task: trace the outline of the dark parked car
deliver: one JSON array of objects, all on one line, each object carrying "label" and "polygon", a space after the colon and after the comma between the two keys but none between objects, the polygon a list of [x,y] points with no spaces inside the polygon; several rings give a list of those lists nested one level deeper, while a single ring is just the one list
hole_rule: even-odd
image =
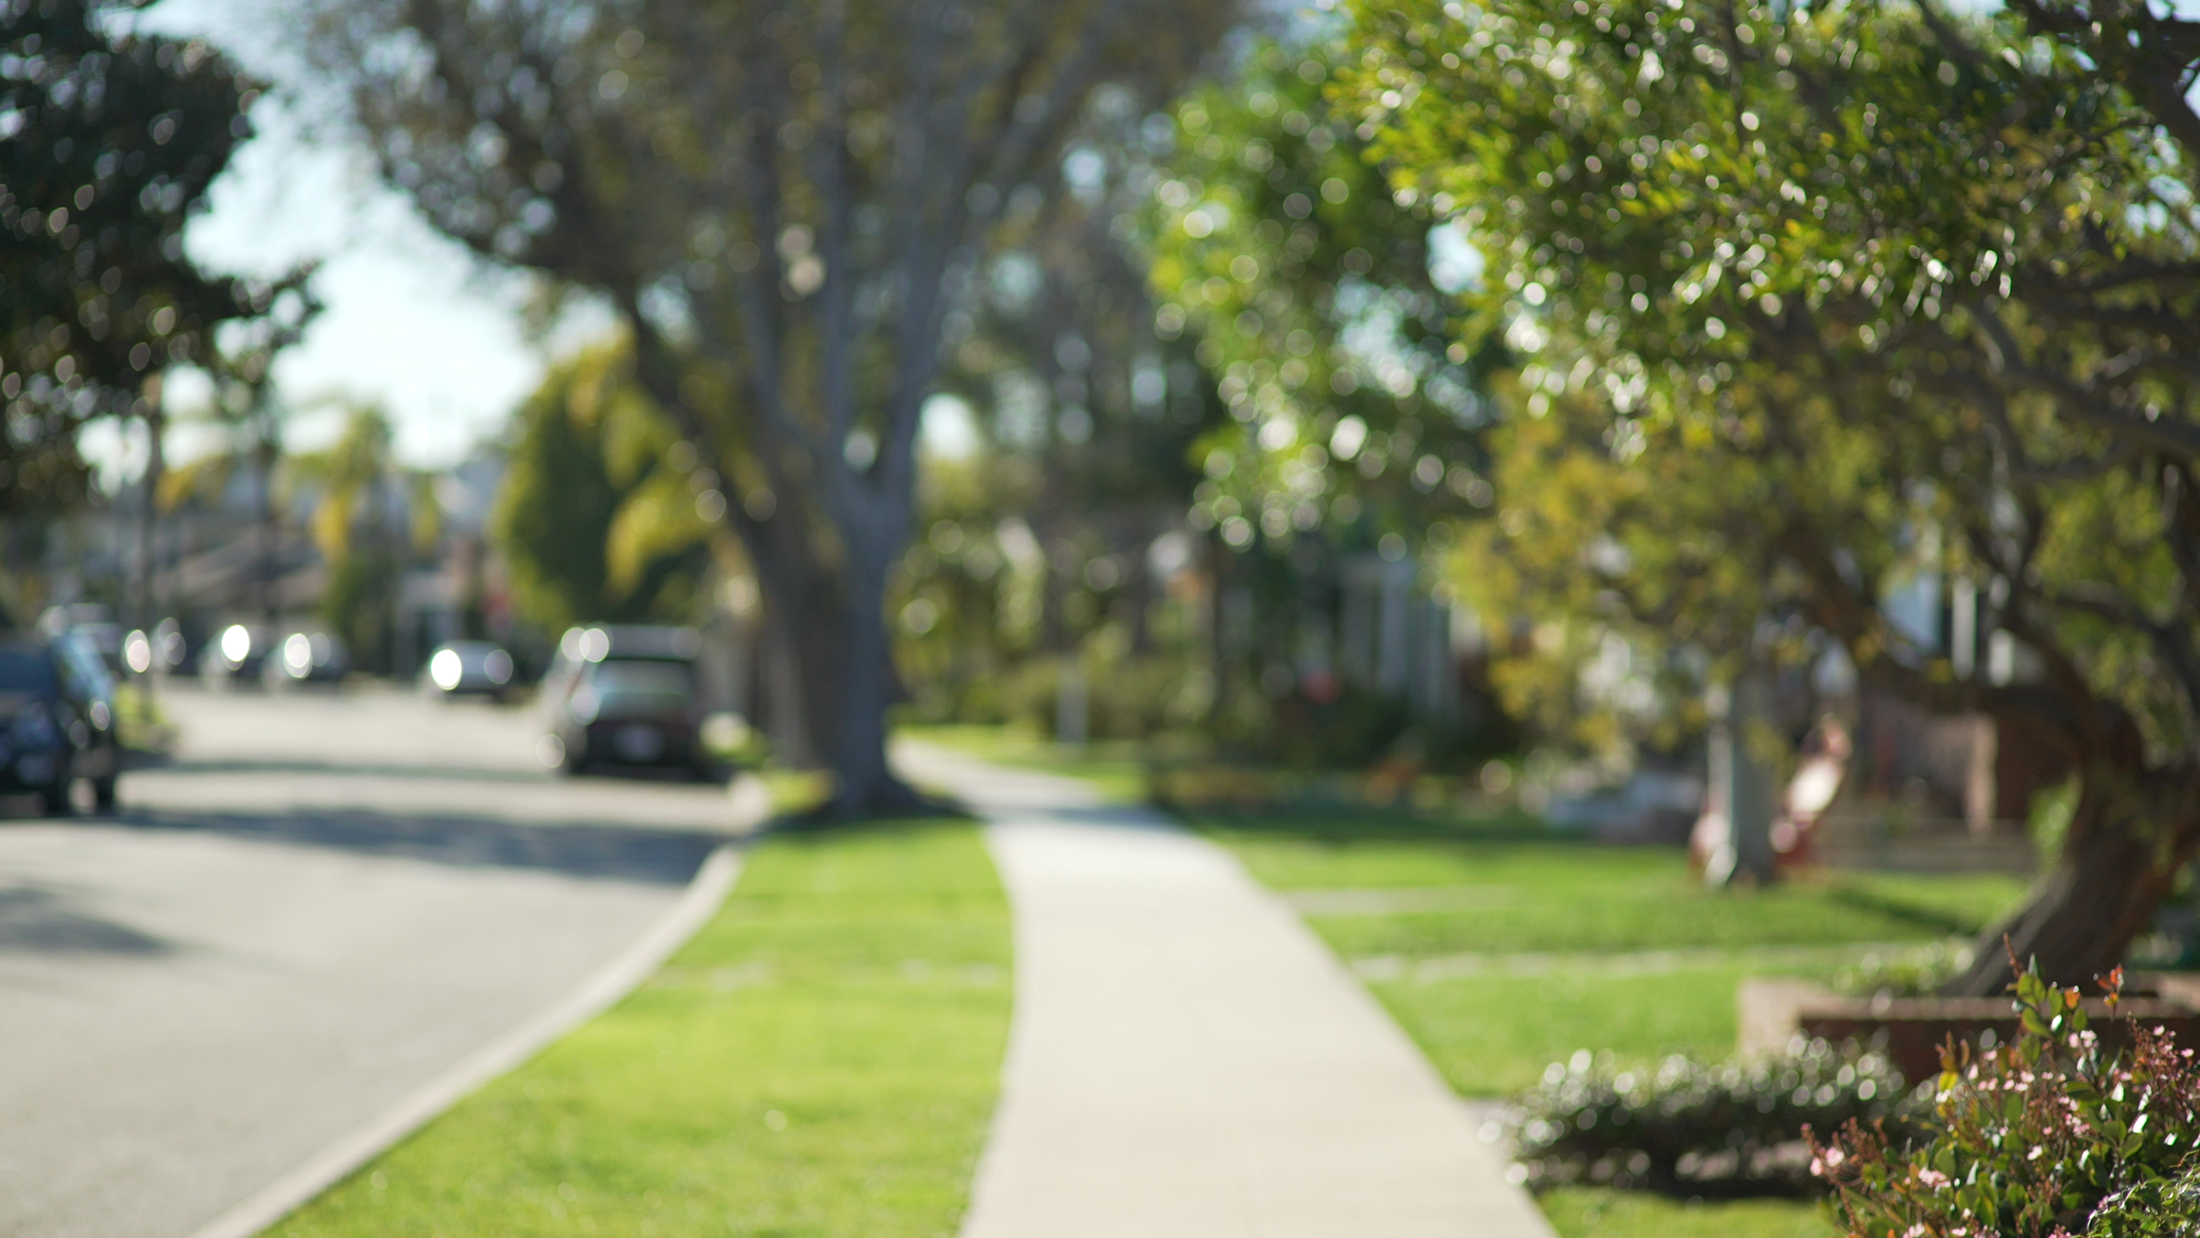
[{"label": "dark parked car", "polygon": [[568,631],[540,693],[546,714],[542,752],[545,763],[568,774],[611,766],[674,768],[711,778],[715,771],[699,740],[703,716],[695,661],[701,642],[691,629],[653,627],[597,627]]},{"label": "dark parked car", "polygon": [[81,638],[44,639],[0,635],[0,793],[39,794],[47,815],[64,816],[70,809],[70,790],[75,778],[89,779],[100,807],[113,806],[121,764],[112,683],[98,651]]},{"label": "dark parked car", "polygon": [[421,674],[421,689],[428,695],[448,699],[464,695],[482,695],[502,700],[512,688],[516,666],[509,652],[491,641],[454,641],[439,646],[429,658]]},{"label": "dark parked car", "polygon": [[341,680],[349,668],[348,651],[341,639],[322,631],[296,631],[285,636],[279,644],[273,645],[263,664],[262,674],[267,687],[284,687],[309,683],[333,683]]},{"label": "dark parked car", "polygon": [[48,608],[39,621],[39,634],[53,640],[70,634],[79,638],[106,667],[110,676],[120,676],[123,671],[122,649],[123,633],[108,606],[98,603],[78,602]]}]

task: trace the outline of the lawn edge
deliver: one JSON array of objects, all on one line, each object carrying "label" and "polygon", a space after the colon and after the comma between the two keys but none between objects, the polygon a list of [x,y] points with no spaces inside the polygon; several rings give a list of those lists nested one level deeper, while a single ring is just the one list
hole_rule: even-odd
[{"label": "lawn edge", "polygon": [[710,852],[674,905],[613,959],[556,1002],[478,1050],[382,1112],[343,1135],[271,1183],[191,1232],[190,1238],[254,1238],[436,1118],[487,1083],[523,1065],[554,1042],[611,1008],[645,981],[711,920],[729,895],[740,872],[745,840],[720,844]]}]

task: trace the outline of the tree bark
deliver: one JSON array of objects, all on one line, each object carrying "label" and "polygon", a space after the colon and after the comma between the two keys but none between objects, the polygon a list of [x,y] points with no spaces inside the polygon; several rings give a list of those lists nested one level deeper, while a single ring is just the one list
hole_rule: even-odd
[{"label": "tree bark", "polygon": [[2200,849],[2200,788],[2190,770],[2134,771],[2096,762],[2083,767],[2081,790],[2061,855],[2017,911],[1979,936],[1970,967],[1941,989],[1949,996],[1996,996],[2008,991],[2012,953],[2020,966],[2036,961],[2047,980],[2064,985],[2086,985],[2122,963],[2131,945],[2152,926],[2155,911],[2174,891],[2178,875]]},{"label": "tree bark", "polygon": [[922,799],[892,771],[887,755],[886,709],[891,697],[890,647],[885,618],[885,592],[893,558],[881,545],[854,548],[845,570],[844,597],[839,616],[840,639],[832,660],[837,673],[831,754],[836,788],[827,813],[836,817],[902,813],[919,808]]},{"label": "tree bark", "polygon": [[835,523],[843,553],[828,561],[807,544],[807,531],[788,522],[793,514],[784,509],[768,520],[747,527],[744,542],[762,587],[767,681],[773,686],[771,732],[781,758],[791,764],[830,769],[836,786],[822,815],[839,818],[908,812],[922,805],[922,799],[894,774],[887,758],[885,712],[894,688],[885,611],[886,586],[901,544],[894,527],[864,528]]}]

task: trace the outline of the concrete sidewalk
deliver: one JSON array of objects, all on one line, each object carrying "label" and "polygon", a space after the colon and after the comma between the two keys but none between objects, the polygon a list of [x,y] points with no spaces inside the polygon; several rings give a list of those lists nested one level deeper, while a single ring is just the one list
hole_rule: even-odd
[{"label": "concrete sidewalk", "polygon": [[907,743],[896,758],[910,776],[953,790],[989,819],[988,841],[1014,907],[1017,1003],[1000,1104],[962,1238],[1549,1238],[1551,1231],[1525,1194],[1503,1182],[1501,1156],[1482,1142],[1468,1112],[1400,1030],[1283,903],[1256,885],[1229,854],[1150,812],[1102,807],[1083,783],[997,767],[933,747]]}]

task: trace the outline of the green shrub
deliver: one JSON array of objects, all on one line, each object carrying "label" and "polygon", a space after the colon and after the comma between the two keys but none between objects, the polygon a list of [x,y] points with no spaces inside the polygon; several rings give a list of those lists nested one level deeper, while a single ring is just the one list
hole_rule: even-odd
[{"label": "green shrub", "polygon": [[1908,1100],[1903,1078],[1883,1056],[1815,1041],[1798,1042],[1786,1056],[1757,1063],[1708,1065],[1676,1055],[1651,1073],[1613,1073],[1583,1053],[1550,1068],[1543,1084],[1517,1099],[1509,1116],[1516,1156],[1534,1187],[1548,1187],[1585,1182],[1674,1193],[1731,1195],[1802,1193],[1812,1190],[1805,1128],[1831,1129],[1850,1123],[1901,1122]]},{"label": "green shrub", "polygon": [[2200,1166],[2189,1165],[2172,1178],[2147,1180],[2127,1187],[2106,1199],[2095,1211],[2087,1233],[2102,1238],[2187,1238],[2200,1231]]},{"label": "green shrub", "polygon": [[[2012,1043],[1977,1053],[1950,1048],[1916,1138],[1904,1140],[1852,1119],[1828,1145],[1813,1141],[1812,1172],[1834,1187],[1836,1211],[1850,1234],[1898,1238],[2138,1238],[2200,1231],[2200,1162],[2193,1153],[2200,1130],[2200,1074],[2190,1050],[2179,1050],[2161,1029],[2135,1028],[2130,1053],[2108,1052],[2092,1030],[2078,990],[2049,986],[2034,967],[2018,978],[2017,1003],[2022,1029]],[[2111,1012],[2121,989],[2120,971],[2107,979]]]},{"label": "green shrub", "polygon": [[1972,957],[1971,943],[1962,939],[1950,939],[1886,953],[1871,952],[1856,964],[1842,969],[1835,977],[1834,989],[1853,996],[1926,997],[1969,967]]},{"label": "green shrub", "polygon": [[[1181,660],[1164,656],[1108,658],[1095,655],[1084,660],[1087,738],[1098,740],[1147,739],[1195,726],[1206,706],[1201,672]],[[1002,678],[997,690],[1000,716],[1043,735],[1056,735],[1062,668],[1059,658],[1033,658]],[[956,716],[959,721],[984,720],[974,710],[964,710]]]}]

